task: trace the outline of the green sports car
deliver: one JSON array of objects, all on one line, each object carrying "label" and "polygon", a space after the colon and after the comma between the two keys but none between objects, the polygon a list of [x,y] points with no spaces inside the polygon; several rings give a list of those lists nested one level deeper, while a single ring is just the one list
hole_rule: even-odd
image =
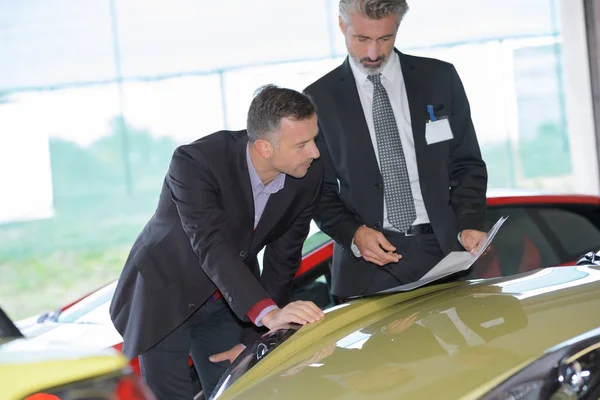
[{"label": "green sports car", "polygon": [[413,291],[360,299],[330,308],[322,321],[300,328],[292,327],[268,334],[240,355],[223,378],[213,397],[221,399],[484,399],[600,399],[600,267],[596,265],[579,265],[571,267],[547,268],[509,277],[440,284],[424,287]]}]

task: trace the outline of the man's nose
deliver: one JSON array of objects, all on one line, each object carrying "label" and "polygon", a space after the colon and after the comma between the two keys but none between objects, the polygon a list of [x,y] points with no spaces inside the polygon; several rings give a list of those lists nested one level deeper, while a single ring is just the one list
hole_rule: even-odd
[{"label": "man's nose", "polygon": [[368,54],[367,54],[371,61],[376,61],[380,54],[380,47],[378,43],[376,42],[375,42],[371,44],[368,49]]},{"label": "man's nose", "polygon": [[313,159],[317,159],[320,157],[320,153],[318,149],[318,148],[314,142],[311,143],[311,149],[310,147],[311,152],[311,156]]}]

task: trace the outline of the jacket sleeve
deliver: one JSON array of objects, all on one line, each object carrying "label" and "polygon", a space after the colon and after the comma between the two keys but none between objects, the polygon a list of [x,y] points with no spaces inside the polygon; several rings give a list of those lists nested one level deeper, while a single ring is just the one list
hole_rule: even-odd
[{"label": "jacket sleeve", "polygon": [[450,123],[455,139],[451,148],[449,164],[450,196],[451,204],[456,216],[456,228],[458,232],[467,229],[483,230],[486,204],[487,174],[486,165],[482,158],[471,116],[468,100],[461,81],[456,69],[452,66],[450,71],[451,77],[452,103]]},{"label": "jacket sleeve", "polygon": [[[302,261],[302,248],[310,229],[310,223],[319,200],[322,189],[322,180],[319,178],[319,183],[311,201],[297,218],[292,226],[280,237],[266,246],[262,272],[260,282],[263,287],[279,307],[283,307],[289,303],[291,297],[295,275]],[[267,332],[266,328],[246,327],[242,333],[241,342],[248,347],[263,334]]]},{"label": "jacket sleeve", "polygon": [[356,215],[348,210],[339,196],[339,190],[337,177],[333,163],[331,159],[325,136],[319,125],[319,135],[316,141],[320,154],[320,158],[323,164],[324,172],[323,187],[321,199],[315,211],[314,220],[322,231],[344,247],[348,251],[350,251],[352,240],[357,229],[363,224]]},{"label": "jacket sleeve", "polygon": [[176,206],[182,226],[190,241],[192,247],[199,259],[200,266],[218,288],[239,319],[247,320],[246,315],[251,308],[260,301],[269,297],[258,281],[241,259],[226,221],[225,213],[220,205],[219,196],[221,191],[201,150],[193,146],[181,146],[174,152],[167,176],[167,182],[171,196]]},{"label": "jacket sleeve", "polygon": [[267,245],[264,254],[263,269],[260,280],[262,286],[276,303],[278,306],[283,307],[289,302],[291,296],[293,283],[296,273],[302,261],[302,248],[310,229],[310,223],[312,219],[321,194],[322,186],[322,175],[321,175],[309,203],[296,219],[290,228],[281,236]]}]

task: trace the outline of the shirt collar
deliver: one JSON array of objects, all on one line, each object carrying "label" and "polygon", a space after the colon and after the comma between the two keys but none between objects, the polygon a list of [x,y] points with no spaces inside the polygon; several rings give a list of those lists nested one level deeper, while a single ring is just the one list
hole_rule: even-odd
[{"label": "shirt collar", "polygon": [[[394,51],[391,52],[389,60],[386,64],[381,72],[383,78],[387,80],[392,83],[394,83],[396,79],[401,78],[401,73],[400,62],[398,54]],[[362,67],[357,64],[353,57],[349,57],[351,69],[355,79],[360,85],[371,84],[368,78],[368,74],[365,73]]]},{"label": "shirt collar", "polygon": [[249,148],[250,144],[248,144],[246,150],[246,157],[250,180],[253,193],[258,192],[265,192],[270,194],[274,194],[283,189],[285,182],[285,174],[279,173],[270,183],[265,186],[259,176],[254,166],[250,156]]}]

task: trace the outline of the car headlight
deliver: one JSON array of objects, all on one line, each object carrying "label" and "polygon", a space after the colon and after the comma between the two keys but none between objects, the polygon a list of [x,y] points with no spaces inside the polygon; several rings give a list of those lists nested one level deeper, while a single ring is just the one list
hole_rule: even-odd
[{"label": "car headlight", "polygon": [[600,328],[559,345],[552,349],[545,355],[514,375],[483,397],[483,400],[522,400],[546,398],[554,400],[565,399],[592,399],[600,398]]},{"label": "car headlight", "polygon": [[150,391],[140,380],[137,376],[127,370],[123,372],[100,377],[88,380],[75,382],[58,387],[52,388],[27,396],[24,400],[155,400],[154,396]]},{"label": "car headlight", "polygon": [[236,359],[223,375],[212,394],[209,400],[217,399],[228,388],[245,373],[263,358],[284,342],[290,337],[299,329],[300,325],[289,325],[288,327],[280,329],[276,331],[270,332],[264,335],[250,347],[247,347]]}]

